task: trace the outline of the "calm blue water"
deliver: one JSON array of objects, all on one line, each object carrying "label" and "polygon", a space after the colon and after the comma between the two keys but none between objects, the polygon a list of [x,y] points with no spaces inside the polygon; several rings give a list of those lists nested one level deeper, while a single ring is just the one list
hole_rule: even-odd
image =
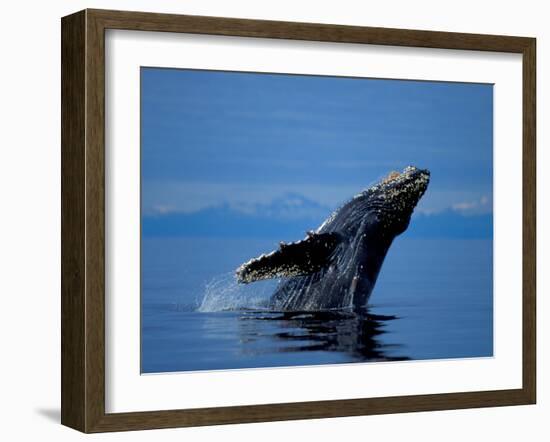
[{"label": "calm blue water", "polygon": [[276,248],[277,240],[240,239],[142,238],[142,373],[344,363],[389,360],[455,358],[493,356],[492,240],[407,239],[398,237],[390,249],[371,298],[368,312],[361,316],[315,315],[291,315],[264,311],[263,304],[275,286],[272,281],[240,286],[233,281],[232,272],[241,263],[259,254]]}]

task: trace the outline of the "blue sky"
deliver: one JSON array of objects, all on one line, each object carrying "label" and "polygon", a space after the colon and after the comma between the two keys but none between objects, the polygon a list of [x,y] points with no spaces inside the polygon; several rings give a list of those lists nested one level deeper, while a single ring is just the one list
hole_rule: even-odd
[{"label": "blue sky", "polygon": [[264,212],[274,205],[292,213],[291,209],[321,211],[334,208],[392,170],[400,170],[410,164],[431,170],[431,185],[416,211],[427,216],[449,211],[467,216],[492,214],[492,152],[493,90],[491,85],[438,82],[366,79],[150,68],[141,68],[142,162],[142,211],[144,217],[194,214],[220,206],[246,215],[260,208]]}]

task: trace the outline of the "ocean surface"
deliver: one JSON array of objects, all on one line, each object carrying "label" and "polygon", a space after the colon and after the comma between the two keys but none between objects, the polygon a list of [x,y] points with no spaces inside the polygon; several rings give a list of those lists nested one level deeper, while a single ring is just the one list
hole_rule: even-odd
[{"label": "ocean surface", "polygon": [[268,281],[244,285],[237,284],[233,277],[234,269],[247,260],[277,247],[278,240],[253,239],[144,237],[142,241],[141,307],[141,372],[146,373],[312,365],[363,362],[480,357],[493,356],[492,239],[420,239],[396,238],[386,258],[366,312],[360,315],[330,313],[310,314],[287,314],[267,311],[264,305],[278,282]]}]

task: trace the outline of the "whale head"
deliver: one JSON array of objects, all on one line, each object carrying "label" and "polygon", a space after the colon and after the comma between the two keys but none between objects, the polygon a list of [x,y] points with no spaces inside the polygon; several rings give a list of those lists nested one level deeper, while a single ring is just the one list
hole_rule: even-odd
[{"label": "whale head", "polygon": [[407,228],[414,209],[426,191],[430,180],[430,171],[412,166],[408,166],[401,172],[393,171],[373,186],[367,189],[355,197],[365,216],[373,218],[375,222],[380,223],[384,230],[395,235],[402,233]]}]

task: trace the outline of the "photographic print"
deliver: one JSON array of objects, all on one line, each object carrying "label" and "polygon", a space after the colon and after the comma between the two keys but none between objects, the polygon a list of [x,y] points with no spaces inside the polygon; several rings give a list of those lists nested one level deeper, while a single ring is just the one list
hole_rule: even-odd
[{"label": "photographic print", "polygon": [[141,370],[143,374],[178,372],[487,357],[493,356],[493,84],[466,83],[141,67]]}]

